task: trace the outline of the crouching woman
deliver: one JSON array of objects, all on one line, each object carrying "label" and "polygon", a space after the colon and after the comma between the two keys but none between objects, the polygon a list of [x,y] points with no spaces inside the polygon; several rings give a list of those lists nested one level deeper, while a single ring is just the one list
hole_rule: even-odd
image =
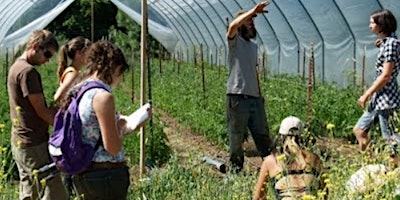
[{"label": "crouching woman", "polygon": [[[303,126],[301,120],[296,117],[290,116],[281,121],[279,133],[281,142],[277,141],[277,150],[273,153],[265,158],[261,167],[258,180],[253,198],[255,200],[264,199],[268,199],[267,188],[272,188],[276,199],[281,199],[285,200],[298,199],[306,195],[312,195],[323,189],[323,184],[319,177],[322,172],[322,162],[316,154],[300,148],[301,135],[303,134]],[[272,187],[268,187],[268,182]]]}]

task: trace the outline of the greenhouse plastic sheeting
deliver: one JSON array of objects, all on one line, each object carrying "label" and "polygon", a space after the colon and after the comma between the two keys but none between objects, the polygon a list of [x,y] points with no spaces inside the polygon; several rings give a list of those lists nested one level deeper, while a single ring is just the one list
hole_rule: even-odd
[{"label": "greenhouse plastic sheeting", "polygon": [[1,0],[0,9],[0,54],[4,54],[6,50],[13,52],[21,45],[23,45],[27,40],[30,34],[35,30],[43,28],[46,26],[56,17],[71,4],[75,0]]},{"label": "greenhouse plastic sheeting", "polygon": [[[394,0],[273,0],[267,8],[268,13],[259,15],[255,20],[257,31],[256,41],[259,45],[260,62],[264,60],[267,70],[274,74],[296,74],[308,76],[309,59],[311,54],[311,44],[313,45],[315,74],[317,79],[322,81],[335,82],[343,86],[347,85],[359,80],[361,76],[363,56],[366,60],[367,79],[372,80],[375,70],[369,70],[373,67],[377,49],[373,44],[376,38],[369,30],[369,16],[375,9],[386,8],[392,11],[400,22],[400,0]],[[148,0],[150,34],[156,38],[171,52],[176,54],[180,52],[189,60],[193,60],[194,52],[198,57],[200,44],[202,44],[205,57],[209,62],[216,63],[220,60],[225,64],[227,55],[226,34],[227,24],[231,21],[234,14],[240,9],[248,10],[261,1],[247,0]],[[141,12],[141,0],[111,0],[115,3],[126,6],[125,12],[133,18],[136,22],[141,23],[139,16]],[[156,31],[152,31],[152,25],[157,24]],[[160,39],[161,34],[164,40]]]},{"label": "greenhouse plastic sheeting", "polygon": [[[373,45],[376,38],[369,30],[369,15],[377,9],[386,8],[392,11],[400,22],[400,0],[270,0],[271,4],[266,9],[268,13],[258,15],[255,20],[257,31],[257,36],[255,41],[259,46],[260,67],[264,67],[269,72],[273,74],[295,74],[308,76],[309,60],[313,49],[316,80],[339,83],[342,87],[360,81],[363,59],[366,59],[366,75],[367,81],[373,80],[374,72],[373,68],[376,55],[378,49]],[[226,29],[234,14],[240,9],[247,10],[252,8],[260,1],[252,0],[148,0],[148,23],[149,33],[161,43],[170,52],[176,55],[181,54],[185,60],[192,61],[200,56],[200,46],[202,46],[204,59],[213,64],[226,63],[227,53]],[[12,46],[20,43],[33,27],[43,27],[48,23],[72,1],[32,0],[2,0],[0,7],[0,46]],[[116,6],[141,25],[141,0],[111,0]],[[35,11],[35,21],[28,23],[26,27],[13,24],[23,16]],[[43,7],[45,11],[40,12],[46,15],[41,17],[38,9]]]}]

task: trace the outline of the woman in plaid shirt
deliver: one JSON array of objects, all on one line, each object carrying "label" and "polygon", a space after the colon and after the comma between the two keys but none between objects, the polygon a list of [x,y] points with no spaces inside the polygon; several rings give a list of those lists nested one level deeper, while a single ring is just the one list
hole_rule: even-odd
[{"label": "woman in plaid shirt", "polygon": [[[400,104],[400,97],[398,89],[397,76],[399,72],[400,60],[400,44],[395,33],[397,26],[396,20],[393,14],[386,9],[376,11],[371,14],[369,28],[372,33],[376,34],[379,38],[377,44],[379,51],[377,57],[375,66],[376,72],[376,77],[373,83],[358,100],[358,103],[362,108],[367,107],[363,115],[359,119],[353,129],[353,132],[359,143],[360,150],[364,151],[370,142],[370,139],[367,134],[369,129],[376,119],[379,119],[379,122],[383,138],[386,142],[391,139],[393,132],[389,127],[389,118],[395,109],[399,108]],[[368,106],[366,106],[367,99],[370,99]]]}]

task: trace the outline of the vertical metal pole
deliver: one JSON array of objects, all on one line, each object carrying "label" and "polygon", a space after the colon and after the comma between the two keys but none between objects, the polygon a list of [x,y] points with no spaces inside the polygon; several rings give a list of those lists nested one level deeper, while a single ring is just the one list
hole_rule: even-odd
[{"label": "vertical metal pole", "polygon": [[132,62],[131,79],[131,102],[134,103],[135,99],[135,89],[134,91],[135,85],[135,67],[136,69],[135,64],[135,52],[132,47]]},{"label": "vertical metal pole", "polygon": [[[141,9],[142,14],[141,41],[141,88],[140,93],[141,97],[140,104],[143,105],[145,104],[145,87],[146,81],[147,57],[146,53],[147,47],[147,42],[146,44],[147,36],[147,10],[147,0],[142,0]],[[143,125],[140,130],[140,178],[143,178],[143,174],[145,173],[145,129]]]}]

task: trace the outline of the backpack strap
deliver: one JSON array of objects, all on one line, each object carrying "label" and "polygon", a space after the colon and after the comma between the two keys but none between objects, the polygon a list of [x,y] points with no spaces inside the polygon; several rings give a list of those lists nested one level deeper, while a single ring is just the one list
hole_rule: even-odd
[{"label": "backpack strap", "polygon": [[91,89],[96,88],[100,88],[104,89],[109,92],[111,91],[107,88],[105,86],[103,83],[96,81],[91,81],[87,83],[84,83],[84,84],[79,90],[76,96],[76,101],[79,102],[85,92]]}]

